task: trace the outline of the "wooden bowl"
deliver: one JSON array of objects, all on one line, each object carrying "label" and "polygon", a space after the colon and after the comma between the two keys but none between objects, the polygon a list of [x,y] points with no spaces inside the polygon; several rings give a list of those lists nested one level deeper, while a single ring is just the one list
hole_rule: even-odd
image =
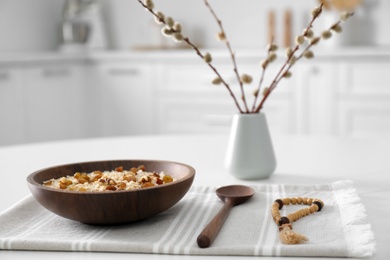
[{"label": "wooden bowl", "polygon": [[[112,160],[110,161],[103,161],[85,162],[56,166],[40,170],[30,174],[27,178],[29,188],[36,200],[47,209],[65,218],[75,220],[83,223],[97,225],[108,225],[130,223],[151,217],[164,211],[176,204],[187,192],[191,186],[195,175],[195,169],[191,166],[176,162],[166,161],[144,160]],[[72,175],[76,172],[90,172],[98,170],[102,171],[107,170],[111,171],[117,167],[122,166],[126,169],[137,166],[144,165],[147,171],[154,171],[159,172],[163,171],[176,179],[174,182],[156,186],[141,189],[126,191],[84,192],[70,191],[50,188],[42,185],[43,181],[68,175]]]}]

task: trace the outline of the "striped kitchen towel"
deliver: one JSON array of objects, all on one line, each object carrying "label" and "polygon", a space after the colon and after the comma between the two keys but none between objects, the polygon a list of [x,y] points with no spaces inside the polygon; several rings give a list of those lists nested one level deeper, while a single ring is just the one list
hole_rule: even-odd
[{"label": "striped kitchen towel", "polygon": [[[204,227],[224,205],[215,194],[215,187],[193,187],[180,202],[168,210],[156,216],[140,222],[117,226],[93,226],[80,223],[57,216],[39,205],[32,196],[29,196],[10,209],[0,214],[0,250],[47,250],[70,251],[119,252],[195,255],[233,255],[262,256],[317,256],[340,257],[362,257],[374,255],[375,247],[374,237],[370,226],[366,221],[365,210],[351,183],[347,181],[342,181],[325,185],[265,185],[253,186],[256,193],[248,202],[233,208],[219,234],[211,247],[202,249],[197,246],[196,239]],[[278,238],[278,229],[270,214],[270,207],[275,199],[286,197],[312,197],[321,199],[326,205],[321,211],[302,218],[293,224],[294,230],[308,237],[309,241],[304,244],[294,245],[283,245]],[[303,206],[291,205],[282,209],[280,214],[285,215]]]}]

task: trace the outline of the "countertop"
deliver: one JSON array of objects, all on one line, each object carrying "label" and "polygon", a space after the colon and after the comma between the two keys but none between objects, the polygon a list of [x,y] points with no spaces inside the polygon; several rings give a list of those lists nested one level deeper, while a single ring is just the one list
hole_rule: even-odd
[{"label": "countertop", "polygon": [[[88,62],[111,61],[138,61],[149,62],[159,60],[164,61],[185,59],[186,60],[191,59],[195,60],[199,59],[193,49],[181,49],[169,48],[165,49],[153,48],[154,49],[138,50],[131,49],[125,50],[95,50],[83,49],[68,51],[54,50],[50,51],[2,53],[0,51],[0,66],[11,65],[25,65],[49,62]],[[313,48],[316,57],[314,60],[340,60],[354,58],[386,58],[390,57],[390,46],[364,47],[327,47],[320,46]],[[266,53],[265,48],[257,49],[239,49],[235,50],[237,59],[241,60],[258,62],[263,58]],[[227,50],[223,48],[217,49],[201,49],[202,51],[211,53],[216,58],[223,59],[231,59]],[[278,57],[284,57],[284,50],[278,50]]]},{"label": "countertop", "polygon": [[[388,206],[390,175],[390,139],[361,139],[320,136],[277,135],[272,136],[278,164],[276,171],[270,178],[256,181],[246,181],[238,180],[226,173],[223,165],[228,135],[152,135],[150,136],[132,136],[92,139],[86,139],[8,146],[0,147],[0,166],[2,170],[2,187],[0,191],[0,211],[4,210],[29,194],[26,182],[27,175],[36,170],[46,167],[72,162],[98,160],[131,158],[138,159],[157,159],[179,161],[193,166],[198,171],[193,185],[223,185],[240,183],[255,185],[280,183],[289,184],[322,184],[340,180],[352,180],[363,203],[367,210],[368,221],[372,226],[377,244],[377,252],[372,259],[390,259],[390,253],[388,242],[390,238],[390,222],[385,220],[390,219],[390,210]],[[112,257],[119,259],[127,259],[134,256],[138,259],[222,259],[218,257],[153,255],[97,253],[0,251],[1,260],[14,259],[69,259],[106,259]],[[223,257],[223,259],[249,259],[246,257]]]}]

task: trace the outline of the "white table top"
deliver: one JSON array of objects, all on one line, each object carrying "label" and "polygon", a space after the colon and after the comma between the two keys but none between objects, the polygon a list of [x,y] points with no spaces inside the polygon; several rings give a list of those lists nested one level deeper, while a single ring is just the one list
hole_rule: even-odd
[{"label": "white table top", "polygon": [[[388,245],[390,238],[390,209],[388,199],[390,195],[390,140],[370,139],[353,139],[312,136],[272,136],[278,163],[276,171],[269,179],[254,181],[242,181],[235,179],[225,172],[223,165],[228,136],[222,135],[170,135],[168,136],[138,136],[79,140],[0,147],[0,163],[2,182],[0,190],[0,213],[30,193],[25,180],[29,173],[42,168],[61,164],[84,161],[115,159],[154,159],[178,161],[191,165],[197,170],[194,185],[214,185],[219,186],[238,183],[255,185],[260,184],[280,183],[289,184],[318,184],[347,179],[352,180],[367,210],[368,220],[372,226],[377,244],[377,252],[372,259],[390,259],[390,249]],[[112,257],[116,259],[128,259],[130,254],[69,252],[46,252],[0,251],[0,259],[5,260],[9,259],[16,260],[28,257],[32,260],[37,259],[106,259]],[[138,259],[205,259],[209,258],[222,259],[222,257],[131,254]],[[223,259],[231,258],[236,259],[247,259],[247,257],[229,257],[223,256]]]}]

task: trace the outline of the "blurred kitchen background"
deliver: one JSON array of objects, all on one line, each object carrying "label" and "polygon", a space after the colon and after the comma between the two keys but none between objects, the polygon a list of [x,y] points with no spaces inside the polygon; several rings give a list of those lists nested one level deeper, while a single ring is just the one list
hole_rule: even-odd
[{"label": "blurred kitchen background", "polygon": [[[106,136],[152,134],[195,133],[228,133],[232,114],[237,112],[232,99],[224,88],[211,85],[214,74],[193,51],[183,44],[177,44],[160,35],[160,28],[136,0],[0,0],[0,145]],[[343,2],[357,8],[354,17],[343,26],[343,32],[314,48],[315,60],[301,61],[293,68],[293,78],[282,82],[265,105],[265,109],[272,133],[320,134],[359,137],[390,137],[390,37],[388,26],[390,19],[390,0],[329,0],[335,3]],[[246,89],[250,97],[261,73],[259,62],[263,59],[271,34],[280,47],[279,58],[267,73],[266,81],[270,81],[283,63],[284,48],[293,44],[294,39],[310,21],[310,12],[321,1],[313,0],[276,0],[272,1],[250,0],[209,0],[221,19],[233,48],[236,52],[239,70],[253,75],[256,83]],[[213,53],[215,65],[231,85],[235,86],[230,57],[224,45],[214,38],[219,28],[202,0],[155,0],[156,9],[168,14],[182,23],[184,34],[204,50]],[[325,11],[314,27],[320,31],[338,20],[338,11],[334,8]]]}]

